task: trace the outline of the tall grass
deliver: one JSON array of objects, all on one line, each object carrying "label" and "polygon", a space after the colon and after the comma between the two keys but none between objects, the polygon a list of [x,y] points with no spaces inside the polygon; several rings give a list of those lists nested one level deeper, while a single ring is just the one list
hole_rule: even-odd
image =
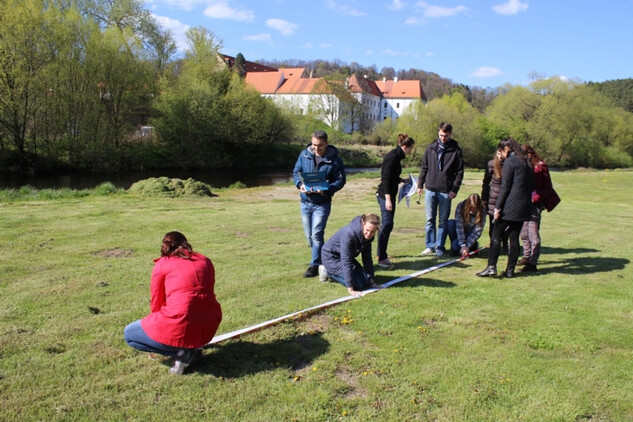
[{"label": "tall grass", "polygon": [[[58,195],[54,201],[0,193],[0,420],[155,420],[282,421],[369,420],[386,421],[633,421],[633,297],[631,259],[633,223],[630,215],[632,171],[555,172],[552,179],[563,202],[542,221],[543,249],[538,273],[507,279],[478,279],[474,274],[485,266],[486,253],[354,301],[206,349],[204,361],[180,377],[167,374],[168,360],[152,359],[128,347],[121,338],[124,325],[148,313],[149,277],[164,232],[176,229],[186,234],[195,249],[209,256],[216,265],[218,298],[225,312],[220,334],[347,295],[342,285],[301,278],[310,258],[302,233],[296,189],[292,185],[223,190],[214,198],[143,198],[119,191],[116,195]],[[435,264],[439,258],[419,256],[423,246],[424,207],[399,205],[389,252],[394,258],[396,269],[376,272],[379,284]],[[354,176],[335,198],[326,238],[358,214],[379,211],[373,192],[378,179]],[[481,189],[482,172],[469,172],[456,202]]]}]

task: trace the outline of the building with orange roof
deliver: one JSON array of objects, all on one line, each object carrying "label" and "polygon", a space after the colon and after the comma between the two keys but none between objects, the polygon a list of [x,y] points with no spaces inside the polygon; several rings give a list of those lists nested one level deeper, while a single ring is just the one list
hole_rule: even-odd
[{"label": "building with orange roof", "polygon": [[313,114],[331,126],[348,133],[360,130],[370,129],[373,125],[388,118],[395,120],[409,107],[414,103],[427,100],[422,88],[420,81],[398,81],[396,77],[393,81],[375,81],[354,74],[344,81],[328,81],[322,78],[306,77],[306,68],[282,68],[277,70],[253,71],[246,73],[245,82],[265,97],[269,98],[281,106],[290,108],[301,114]]},{"label": "building with orange roof", "polygon": [[381,119],[384,120],[388,118],[395,120],[409,107],[415,103],[420,101],[427,102],[420,80],[404,80],[400,81],[396,78],[393,80],[376,81],[376,84],[381,93],[383,100],[381,114]]}]

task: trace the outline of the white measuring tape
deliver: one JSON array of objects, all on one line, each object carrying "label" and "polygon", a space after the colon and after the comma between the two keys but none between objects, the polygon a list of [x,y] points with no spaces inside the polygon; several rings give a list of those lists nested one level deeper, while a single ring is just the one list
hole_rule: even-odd
[{"label": "white measuring tape", "polygon": [[[220,335],[214,337],[207,345],[216,344],[226,340],[239,337],[279,323],[286,320],[297,317],[319,310],[323,309],[361,297],[378,291],[382,289],[369,289],[362,292],[361,296],[350,295],[308,308],[254,325],[227,333]],[[442,263],[411,274],[394,279],[382,285],[382,288],[386,288],[406,280],[420,276],[450,265],[466,259],[460,256],[460,258]],[[485,248],[481,248],[468,254],[473,256]]]}]

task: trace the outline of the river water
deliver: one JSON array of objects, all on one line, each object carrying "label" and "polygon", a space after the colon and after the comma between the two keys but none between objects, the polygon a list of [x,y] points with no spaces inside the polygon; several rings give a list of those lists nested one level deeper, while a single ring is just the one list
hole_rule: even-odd
[{"label": "river water", "polygon": [[[249,187],[270,185],[292,181],[292,171],[286,170],[238,169],[217,169],[213,170],[174,170],[134,172],[99,173],[57,173],[49,175],[23,176],[14,174],[0,173],[0,189],[9,188],[17,188],[28,185],[38,189],[53,188],[89,189],[108,181],[120,188],[127,189],[135,182],[152,177],[166,176],[172,178],[186,179],[191,178],[205,183],[216,188],[222,188],[227,187],[239,181]],[[379,170],[372,168],[350,168],[346,170],[347,174]]]}]

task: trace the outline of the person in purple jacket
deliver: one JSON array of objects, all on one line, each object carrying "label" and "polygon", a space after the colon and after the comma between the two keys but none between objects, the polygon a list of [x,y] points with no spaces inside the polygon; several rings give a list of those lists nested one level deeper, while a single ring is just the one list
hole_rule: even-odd
[{"label": "person in purple jacket", "polygon": [[[362,296],[362,291],[372,288],[381,288],[374,282],[374,271],[371,248],[371,244],[380,226],[380,218],[374,214],[366,214],[356,217],[347,225],[338,230],[324,245],[321,252],[322,263],[319,267],[319,279],[323,282],[327,281],[328,276],[346,287],[351,295]],[[361,254],[362,266],[355,258]]]}]

